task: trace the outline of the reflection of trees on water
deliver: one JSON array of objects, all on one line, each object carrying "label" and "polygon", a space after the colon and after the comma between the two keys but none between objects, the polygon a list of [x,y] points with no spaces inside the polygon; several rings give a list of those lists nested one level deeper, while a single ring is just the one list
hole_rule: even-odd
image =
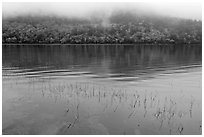
[{"label": "reflection of trees on water", "polygon": [[83,45],[85,46],[79,45],[53,46],[41,46],[43,45],[35,46],[30,45],[28,46],[10,46],[6,45],[8,46],[3,46],[3,66],[6,67],[34,68],[37,67],[46,67],[52,69],[81,69],[90,71],[94,73],[107,73],[107,71],[111,71],[113,73],[132,73],[141,70],[149,68],[153,68],[175,66],[196,64],[201,63],[201,59],[202,55],[201,46],[188,46],[174,45],[170,46],[158,45],[140,45],[136,46],[112,45]]}]

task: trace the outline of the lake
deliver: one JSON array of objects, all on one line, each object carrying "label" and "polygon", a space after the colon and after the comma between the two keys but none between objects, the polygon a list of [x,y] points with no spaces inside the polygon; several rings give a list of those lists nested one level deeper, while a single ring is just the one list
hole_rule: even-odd
[{"label": "lake", "polygon": [[131,134],[198,134],[202,134],[202,45],[2,45],[2,133],[15,135],[20,134],[83,134],[87,135],[92,134],[99,135],[112,134],[116,135]]}]

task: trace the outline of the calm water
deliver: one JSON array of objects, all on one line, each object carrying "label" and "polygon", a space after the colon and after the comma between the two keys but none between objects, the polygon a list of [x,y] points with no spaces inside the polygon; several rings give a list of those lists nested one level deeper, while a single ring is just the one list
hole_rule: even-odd
[{"label": "calm water", "polygon": [[132,46],[128,45],[25,45],[3,45],[2,51],[3,99],[3,122],[2,127],[3,134],[201,134],[202,122],[202,100],[201,96],[202,88],[201,82],[202,50],[201,45],[143,45]]}]

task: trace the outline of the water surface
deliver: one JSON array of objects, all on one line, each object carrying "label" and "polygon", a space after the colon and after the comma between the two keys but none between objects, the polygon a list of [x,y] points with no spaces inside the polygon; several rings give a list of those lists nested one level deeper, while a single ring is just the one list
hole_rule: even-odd
[{"label": "water surface", "polygon": [[3,134],[201,134],[201,107],[202,109],[201,94],[202,90],[201,83],[201,76],[202,52],[201,45],[3,45],[2,51],[3,79],[3,123],[2,127]]}]

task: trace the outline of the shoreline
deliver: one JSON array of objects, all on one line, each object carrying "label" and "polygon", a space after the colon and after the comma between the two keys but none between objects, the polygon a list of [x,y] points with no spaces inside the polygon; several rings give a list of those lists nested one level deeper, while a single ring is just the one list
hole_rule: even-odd
[{"label": "shoreline", "polygon": [[101,44],[96,44],[92,43],[88,44],[62,44],[60,43],[46,44],[41,43],[43,44],[38,43],[40,44],[36,43],[32,44],[27,43],[29,44],[23,43],[15,43],[17,44],[13,43],[9,44],[10,43],[3,43],[1,44],[6,46],[9,45],[13,46],[11,45],[24,45],[22,46],[28,45],[32,45],[37,46],[35,45],[40,45],[47,46],[45,45],[58,46],[64,46],[68,45],[66,46],[75,45],[118,45],[131,46],[136,45],[134,46],[143,45],[157,45],[164,46],[162,45],[166,46],[165,45],[171,46],[169,45],[174,46],[180,45],[178,46],[183,45],[202,45],[202,43],[190,44],[161,44],[157,43],[147,44],[143,43],[145,44],[140,43],[142,44],[137,43],[133,44],[127,44],[129,43],[125,44],[115,44],[111,43]]}]

